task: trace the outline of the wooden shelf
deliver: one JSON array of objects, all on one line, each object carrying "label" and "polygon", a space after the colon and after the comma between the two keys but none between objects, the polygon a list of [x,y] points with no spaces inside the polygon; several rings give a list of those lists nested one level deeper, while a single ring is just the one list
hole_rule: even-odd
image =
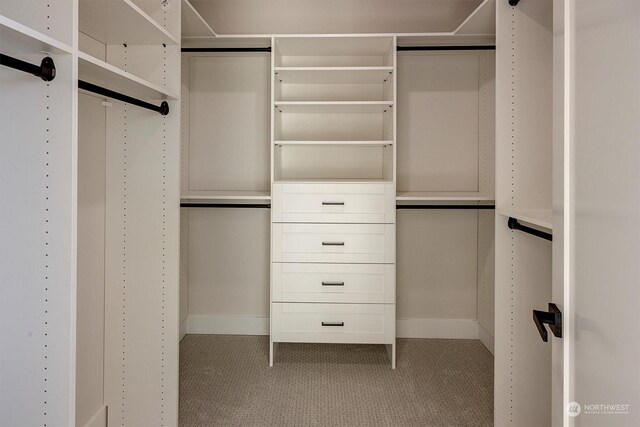
[{"label": "wooden shelf", "polygon": [[512,217],[520,221],[541,227],[549,230],[553,230],[553,219],[551,210],[541,209],[522,209],[508,208],[506,209],[498,209],[498,213],[506,217]]},{"label": "wooden shelf", "polygon": [[182,38],[193,38],[216,37],[216,33],[191,4],[188,0],[182,0],[181,18],[182,20]]},{"label": "wooden shelf", "polygon": [[8,55],[15,55],[35,53],[42,56],[41,52],[46,52],[54,54],[63,53],[72,53],[72,47],[67,45],[8,18],[4,16],[0,15],[0,39],[2,43],[2,53]]},{"label": "wooden shelf", "polygon": [[393,101],[334,101],[275,101],[275,108],[279,111],[285,113],[383,113],[393,106]]},{"label": "wooden shelf", "polygon": [[398,192],[396,198],[397,201],[409,201],[442,202],[494,202],[494,197],[474,192]]},{"label": "wooden shelf", "polygon": [[107,63],[91,56],[83,52],[78,52],[79,62],[78,68],[79,70],[79,79],[137,98],[144,99],[167,99],[172,100],[179,99],[177,95],[169,92],[167,90]]},{"label": "wooden shelf", "polygon": [[393,66],[382,66],[380,67],[275,67],[274,70],[276,77],[282,84],[381,84],[385,82],[393,72]]},{"label": "wooden shelf", "polygon": [[279,146],[386,146],[393,145],[393,141],[389,140],[371,141],[289,141],[277,140],[279,141],[274,141],[274,145]]},{"label": "wooden shelf", "polygon": [[169,45],[179,45],[178,40],[149,16],[131,0],[79,0],[79,31],[91,37],[106,45],[120,44],[143,45],[159,45],[163,43]]}]

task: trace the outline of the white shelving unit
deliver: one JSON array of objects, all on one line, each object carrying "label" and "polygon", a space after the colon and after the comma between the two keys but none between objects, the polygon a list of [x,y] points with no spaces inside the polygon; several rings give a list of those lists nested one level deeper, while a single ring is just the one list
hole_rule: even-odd
[{"label": "white shelving unit", "polygon": [[[270,363],[273,366],[277,343],[282,342],[371,343],[387,345],[391,363],[395,369],[395,111],[395,37],[320,36],[316,37],[276,37],[272,43],[273,84],[272,175],[272,231]],[[372,273],[384,282],[385,294],[374,298],[356,290],[350,280],[337,281],[342,284],[333,294],[322,288],[327,277],[358,277]],[[292,287],[294,274],[302,274],[302,280],[316,291],[311,298]],[[337,300],[351,304],[336,304]]]}]

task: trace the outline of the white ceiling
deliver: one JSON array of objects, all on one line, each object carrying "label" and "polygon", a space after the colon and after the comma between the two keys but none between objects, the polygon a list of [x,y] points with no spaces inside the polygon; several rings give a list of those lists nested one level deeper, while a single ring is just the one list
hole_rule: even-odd
[{"label": "white ceiling", "polygon": [[454,30],[481,4],[483,0],[190,0],[194,7],[218,34],[275,34],[392,33],[413,33],[450,32]]}]

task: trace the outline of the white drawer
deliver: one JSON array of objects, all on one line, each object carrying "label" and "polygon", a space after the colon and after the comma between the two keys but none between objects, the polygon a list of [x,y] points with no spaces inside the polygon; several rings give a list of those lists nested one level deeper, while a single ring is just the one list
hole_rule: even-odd
[{"label": "white drawer", "polygon": [[272,263],[272,301],[277,302],[325,302],[358,303],[395,303],[395,264],[318,264],[296,263]]},{"label": "white drawer", "polygon": [[392,344],[395,339],[395,304],[323,304],[301,303],[272,303],[272,317],[271,332],[273,342],[349,343]]},{"label": "white drawer", "polygon": [[274,262],[371,263],[395,263],[395,225],[391,224],[293,224],[273,223],[272,228],[272,258]]},{"label": "white drawer", "polygon": [[272,222],[307,222],[342,223],[395,223],[396,214],[395,203],[395,187],[393,183],[352,183],[348,184],[334,183],[274,183],[272,190]]}]

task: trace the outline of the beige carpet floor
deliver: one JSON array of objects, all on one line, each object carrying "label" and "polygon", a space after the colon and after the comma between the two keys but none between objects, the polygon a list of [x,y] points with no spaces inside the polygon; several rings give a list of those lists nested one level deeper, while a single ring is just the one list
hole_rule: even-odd
[{"label": "beige carpet floor", "polygon": [[250,336],[188,335],[180,343],[180,426],[448,426],[493,426],[493,357],[478,340],[398,339],[397,344],[397,370],[392,369],[384,346],[356,345],[280,344],[273,369],[268,367],[268,337]]}]

